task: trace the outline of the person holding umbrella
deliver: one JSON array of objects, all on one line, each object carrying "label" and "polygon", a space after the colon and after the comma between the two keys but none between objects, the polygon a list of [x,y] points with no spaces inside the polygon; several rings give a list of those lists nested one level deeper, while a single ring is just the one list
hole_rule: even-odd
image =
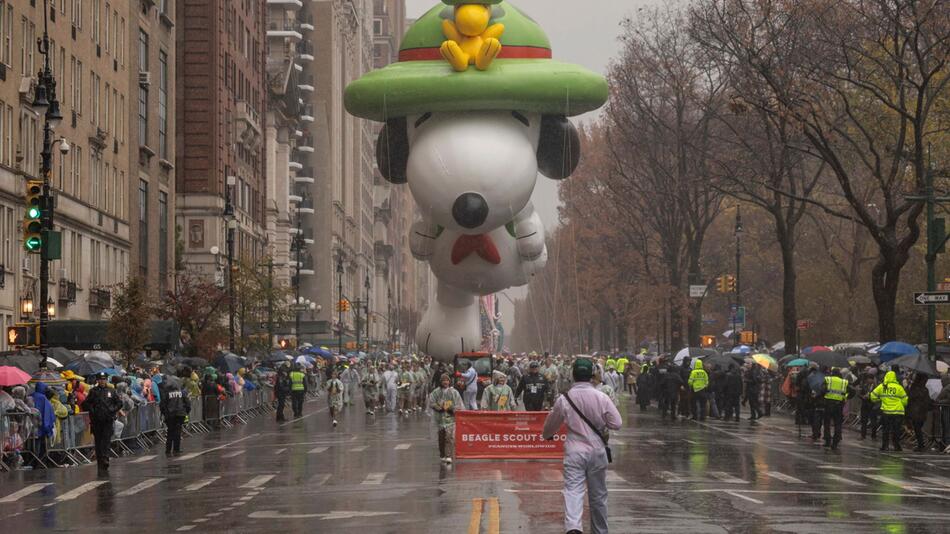
[{"label": "person holding umbrella", "polygon": [[882,433],[883,439],[880,451],[887,451],[890,443],[894,445],[894,450],[900,452],[902,449],[900,444],[901,434],[901,429],[908,398],[903,386],[898,382],[895,371],[888,371],[885,376],[883,382],[870,393],[871,402],[880,403],[883,416],[883,429]]},{"label": "person holding umbrella", "polygon": [[89,393],[82,405],[83,410],[89,412],[91,427],[95,440],[95,448],[99,476],[108,475],[110,453],[110,445],[116,418],[122,406],[118,395],[108,384],[108,375],[104,372],[99,372],[96,376],[96,385]]}]

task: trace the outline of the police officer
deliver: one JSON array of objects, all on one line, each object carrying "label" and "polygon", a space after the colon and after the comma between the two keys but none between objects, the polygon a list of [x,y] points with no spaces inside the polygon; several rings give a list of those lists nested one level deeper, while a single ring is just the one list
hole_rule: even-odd
[{"label": "police officer", "polygon": [[693,369],[690,374],[687,383],[692,391],[692,419],[695,420],[705,421],[706,417],[707,403],[707,392],[709,384],[709,377],[703,366],[702,360],[696,359],[693,363]]},{"label": "police officer", "polygon": [[905,408],[908,402],[907,393],[897,379],[895,371],[888,371],[885,376],[883,382],[876,387],[869,396],[872,402],[881,404],[881,408],[883,423],[881,451],[888,451],[889,441],[894,444],[894,450],[898,452],[902,450],[900,443],[901,435],[901,426],[903,421]]},{"label": "police officer", "polygon": [[301,370],[299,365],[290,373],[291,387],[292,410],[295,418],[302,417],[303,406],[306,390],[306,375]]},{"label": "police officer", "polygon": [[283,364],[278,370],[275,378],[274,391],[277,402],[276,411],[276,421],[281,422],[285,421],[284,411],[287,398],[291,395],[291,382],[288,373],[287,364]]},{"label": "police officer", "polygon": [[118,395],[108,384],[108,374],[101,372],[96,375],[97,384],[89,393],[82,405],[82,409],[89,413],[91,429],[95,439],[95,449],[99,475],[104,475],[108,473],[110,454],[110,445],[114,430],[114,423],[122,405]]},{"label": "police officer", "polygon": [[530,363],[528,373],[519,384],[515,392],[515,398],[518,398],[523,392],[523,400],[525,411],[541,411],[548,391],[549,386],[547,380],[540,375],[540,365],[536,360]]},{"label": "police officer", "polygon": [[191,404],[189,398],[181,390],[176,380],[166,380],[165,391],[161,398],[160,407],[168,429],[165,452],[166,456],[173,454],[177,456],[181,451],[181,445],[182,427],[191,409]]},{"label": "police officer", "polygon": [[[847,380],[841,377],[840,369],[834,368],[824,380],[824,393],[823,397],[824,403],[824,446],[836,450],[841,440],[841,435],[843,420],[843,409],[845,401],[853,395],[853,389]],[[834,433],[833,438],[830,426],[834,424]]]}]

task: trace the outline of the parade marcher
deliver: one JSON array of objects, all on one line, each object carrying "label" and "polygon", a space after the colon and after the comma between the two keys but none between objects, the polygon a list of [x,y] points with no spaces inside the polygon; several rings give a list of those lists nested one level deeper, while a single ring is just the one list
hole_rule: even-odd
[{"label": "parade marcher", "polygon": [[655,377],[649,364],[644,364],[641,368],[640,374],[636,377],[636,399],[641,412],[646,411],[650,404],[652,396],[657,394],[655,386]]},{"label": "parade marcher", "polygon": [[871,402],[880,403],[883,421],[882,440],[881,452],[889,450],[889,444],[893,444],[894,450],[898,452],[902,450],[900,442],[902,433],[901,428],[908,399],[906,392],[897,380],[895,371],[888,371],[885,375],[883,382],[876,387],[870,394]]},{"label": "parade marcher", "polygon": [[551,412],[546,418],[542,434],[544,439],[551,440],[564,424],[567,428],[567,438],[564,445],[563,471],[565,512],[564,527],[568,534],[580,534],[582,530],[582,516],[586,491],[590,512],[591,530],[593,534],[608,534],[607,488],[606,481],[607,467],[610,460],[607,444],[607,434],[609,430],[619,430],[622,423],[619,412],[607,396],[595,389],[590,383],[593,376],[593,363],[584,357],[575,361],[572,367],[573,387],[557,399]]},{"label": "parade marcher", "polygon": [[618,371],[615,362],[612,366],[609,362],[606,367],[606,371],[602,378],[604,384],[610,386],[614,392],[618,395],[623,391],[624,383],[624,379]]},{"label": "parade marcher", "polygon": [[709,384],[709,376],[704,368],[702,360],[696,359],[693,363],[693,369],[690,374],[687,383],[691,390],[693,406],[692,413],[692,419],[701,421],[705,421],[707,408],[707,396]]},{"label": "parade marcher", "polygon": [[877,385],[877,368],[871,367],[861,374],[858,392],[861,400],[860,417],[861,440],[866,440],[869,426],[872,440],[876,439],[879,426],[879,419],[880,413],[879,406],[871,401],[870,396],[871,393]]},{"label": "parade marcher", "polygon": [[[843,410],[845,401],[852,396],[853,390],[848,381],[841,377],[840,369],[831,369],[830,375],[825,377],[823,398],[824,408],[824,446],[836,450],[842,438],[841,434],[844,415]],[[834,428],[834,436],[831,430],[832,424]]]},{"label": "parade marcher", "polygon": [[906,409],[907,418],[911,424],[914,432],[916,443],[915,452],[922,452],[926,449],[923,430],[923,427],[930,412],[933,404],[928,390],[926,384],[928,377],[922,374],[917,374],[907,392],[908,401]]},{"label": "parade marcher", "polygon": [[487,409],[491,411],[511,411],[515,409],[515,398],[510,386],[507,385],[507,374],[497,370],[493,372],[493,384],[485,389],[483,397]]},{"label": "parade marcher", "polygon": [[521,368],[515,364],[513,360],[509,358],[508,361],[508,367],[506,371],[508,385],[514,392],[518,389],[523,377]]},{"label": "parade marcher", "polygon": [[559,377],[564,375],[559,372],[557,367],[549,354],[545,353],[544,365],[540,369],[541,374],[548,383],[547,396],[545,400],[545,408],[551,408],[559,390]]},{"label": "parade marcher", "polygon": [[338,423],[337,418],[343,408],[344,402],[343,398],[345,387],[344,383],[339,378],[339,373],[337,369],[331,370],[331,378],[325,383],[324,387],[328,393],[328,400],[329,414],[333,427],[337,427]]},{"label": "parade marcher", "polygon": [[187,395],[182,392],[176,380],[163,381],[164,387],[160,403],[160,408],[168,429],[167,431],[165,455],[179,455],[181,451],[182,428],[191,410],[191,403]]},{"label": "parade marcher", "polygon": [[379,386],[380,378],[375,366],[369,365],[367,369],[362,376],[361,385],[367,415],[375,415],[376,401],[379,394]]},{"label": "parade marcher", "polygon": [[387,367],[386,371],[383,372],[382,377],[385,393],[385,402],[387,412],[394,413],[396,410],[398,382],[398,374],[391,363]]},{"label": "parade marcher", "polygon": [[615,391],[610,385],[604,382],[599,371],[595,371],[592,378],[591,383],[594,387],[594,388],[608,396],[615,407],[619,407],[619,400]]},{"label": "parade marcher", "polygon": [[544,404],[549,386],[546,380],[540,374],[540,364],[536,361],[532,361],[529,365],[528,373],[523,379],[516,390],[515,397],[521,396],[523,392],[522,401],[524,405],[525,411],[539,411],[543,410]]},{"label": "parade marcher", "polygon": [[761,367],[754,363],[747,363],[745,366],[745,376],[744,381],[745,385],[744,392],[743,405],[748,403],[750,411],[749,421],[753,422],[760,418],[760,390],[762,382],[760,371]]},{"label": "parade marcher", "polygon": [[668,412],[672,420],[676,421],[676,404],[681,389],[685,386],[685,382],[676,367],[671,367],[668,363],[664,362],[657,368],[658,392],[658,399],[659,409],[661,413],[661,420],[665,420]]},{"label": "parade marcher", "polygon": [[291,381],[285,364],[278,369],[275,377],[274,392],[277,401],[276,412],[276,421],[281,422],[285,421],[284,411],[287,398],[291,395],[292,389]]},{"label": "parade marcher", "polygon": [[340,375],[340,381],[344,384],[343,401],[345,405],[352,405],[355,398],[357,389],[360,383],[360,375],[355,365],[348,365]]},{"label": "parade marcher", "polygon": [[462,373],[464,408],[468,410],[477,410],[478,375],[471,362],[466,362],[464,371]]},{"label": "parade marcher", "polygon": [[462,399],[457,389],[451,386],[451,377],[447,374],[443,374],[440,379],[440,387],[433,390],[429,396],[429,406],[433,411],[434,418],[438,428],[438,439],[440,458],[443,463],[452,463],[452,456],[454,451],[455,408],[462,405]]},{"label": "parade marcher", "polygon": [[300,365],[289,373],[291,384],[292,409],[295,418],[302,418],[304,400],[306,393],[306,376]]},{"label": "parade marcher", "polygon": [[116,392],[108,384],[108,375],[101,371],[97,376],[97,384],[88,394],[81,408],[89,413],[91,429],[95,439],[95,448],[99,475],[107,474],[110,460],[110,445],[114,430],[114,423],[121,409],[121,402]]}]

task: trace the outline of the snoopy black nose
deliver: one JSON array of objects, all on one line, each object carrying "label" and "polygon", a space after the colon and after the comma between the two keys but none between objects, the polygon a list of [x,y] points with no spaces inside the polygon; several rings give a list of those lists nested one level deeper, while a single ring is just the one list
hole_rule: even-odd
[{"label": "snoopy black nose", "polygon": [[461,195],[457,198],[453,205],[452,211],[453,217],[460,226],[471,229],[476,228],[484,223],[487,218],[489,212],[489,208],[486,200],[480,194],[469,192]]}]

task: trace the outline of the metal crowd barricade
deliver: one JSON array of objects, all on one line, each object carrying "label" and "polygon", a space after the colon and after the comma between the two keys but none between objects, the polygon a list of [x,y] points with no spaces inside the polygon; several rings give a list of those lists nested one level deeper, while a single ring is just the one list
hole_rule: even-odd
[{"label": "metal crowd barricade", "polygon": [[204,421],[204,403],[202,397],[190,397],[191,411],[186,419],[186,423],[183,428],[183,432],[188,435],[210,432],[210,427]]}]

